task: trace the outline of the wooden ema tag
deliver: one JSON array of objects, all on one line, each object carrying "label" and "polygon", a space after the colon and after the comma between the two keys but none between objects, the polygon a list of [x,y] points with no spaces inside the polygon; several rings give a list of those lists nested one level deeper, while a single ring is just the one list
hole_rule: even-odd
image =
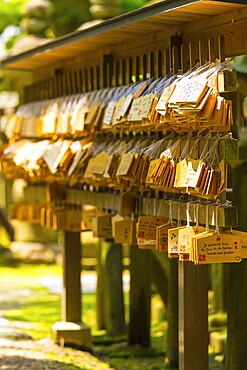
[{"label": "wooden ema tag", "polygon": [[87,125],[91,126],[94,122],[94,121],[96,118],[100,105],[100,103],[97,103],[95,104],[91,107],[90,108],[86,116],[84,124]]},{"label": "wooden ema tag", "polygon": [[40,117],[41,121],[41,129],[42,135],[53,134],[57,131],[56,130],[57,114],[54,112],[50,112]]},{"label": "wooden ema tag", "polygon": [[[16,125],[18,120],[18,116],[14,115],[3,115],[1,119],[1,121],[2,123],[2,120],[6,120],[6,125],[4,129],[4,132],[7,137],[8,138],[12,138],[15,132]],[[4,127],[4,125],[1,126]]]},{"label": "wooden ema tag", "polygon": [[156,235],[156,229],[157,227],[162,225],[167,224],[168,220],[167,218],[159,216],[140,216],[138,217],[137,230],[137,243],[140,249],[141,248],[152,249],[156,249],[157,236]]},{"label": "wooden ema tag", "polygon": [[[149,157],[142,153],[142,154],[139,155],[139,161],[136,161],[137,168],[135,170],[135,174],[133,173],[133,176],[131,180],[135,184],[137,184],[144,185],[146,180],[147,175],[149,166]],[[131,170],[133,170],[132,172],[134,172],[134,169]]]},{"label": "wooden ema tag", "polygon": [[208,96],[208,98],[203,107],[203,108],[197,117],[198,119],[205,120],[204,122],[207,126],[208,125],[207,120],[210,119],[212,118],[215,107],[217,100],[217,94],[211,89],[210,88],[210,93]]},{"label": "wooden ema tag", "polygon": [[162,115],[162,116],[166,116],[165,115],[167,111],[167,104],[168,100],[173,92],[175,88],[175,84],[170,84],[172,85],[167,86],[163,91],[161,96],[156,106],[156,111]]},{"label": "wooden ema tag", "polygon": [[134,157],[134,153],[129,152],[129,153],[124,154],[122,157],[116,173],[116,176],[127,176],[130,170],[132,163],[133,165]]},{"label": "wooden ema tag", "polygon": [[[66,208],[66,206],[60,206],[56,207],[49,207],[46,209],[45,216],[45,222],[47,227],[52,227],[54,230],[59,231],[65,231],[80,232],[81,230],[81,211],[80,209]],[[42,218],[44,217],[44,213],[43,212]],[[41,221],[44,222],[44,219]]]},{"label": "wooden ema tag", "polygon": [[103,119],[103,124],[108,125],[110,125],[112,121],[112,120],[116,105],[116,102],[114,101],[110,101],[107,106],[105,110],[104,116]]},{"label": "wooden ema tag", "polygon": [[151,109],[151,110],[149,114],[149,118],[150,122],[154,124],[158,124],[160,123],[159,120],[160,115],[156,110],[157,105],[159,100],[159,98],[157,94],[155,94]]},{"label": "wooden ema tag", "polygon": [[141,109],[141,105],[142,97],[140,97],[133,99],[133,100],[128,117],[128,121],[140,121],[142,120]]},{"label": "wooden ema tag", "polygon": [[126,243],[129,245],[136,245],[136,222],[133,220],[129,218],[125,218],[125,219],[117,221],[114,224],[114,233],[113,231],[115,242],[118,243]]},{"label": "wooden ema tag", "polygon": [[105,169],[104,172],[103,177],[107,179],[111,179],[115,177],[115,174],[117,170],[118,156],[115,154],[112,154],[108,155],[108,158],[105,165]]},{"label": "wooden ema tag", "polygon": [[117,124],[117,122],[118,124],[121,118],[121,114],[122,108],[125,102],[126,98],[127,97],[123,96],[116,102],[116,104],[112,119],[111,121],[113,125]]},{"label": "wooden ema tag", "polygon": [[186,187],[186,178],[188,166],[187,160],[186,159],[182,159],[184,160],[178,162],[176,165],[176,173],[174,183],[174,187],[179,188]]},{"label": "wooden ema tag", "polygon": [[85,109],[76,109],[73,113],[71,119],[70,124],[73,132],[80,132],[84,131],[85,122],[85,118],[86,114],[87,113]]},{"label": "wooden ema tag", "polygon": [[78,209],[77,209],[70,208],[66,209],[66,230],[69,231],[76,232],[80,232],[81,230],[81,211],[78,207]]},{"label": "wooden ema tag", "polygon": [[56,128],[56,133],[59,134],[65,134],[69,132],[69,126],[70,116],[69,112],[61,112],[58,114]]},{"label": "wooden ema tag", "polygon": [[124,217],[118,214],[117,214],[113,216],[111,220],[112,222],[112,233],[114,239],[115,237],[115,230],[114,226],[116,222],[121,221],[125,218]]},{"label": "wooden ema tag", "polygon": [[42,205],[40,204],[27,204],[23,203],[21,204],[14,204],[9,207],[9,218],[12,219],[16,219],[20,221],[24,221],[32,223],[40,223]]},{"label": "wooden ema tag", "polygon": [[168,252],[168,233],[169,229],[173,228],[177,225],[176,224],[175,222],[169,222],[165,224],[157,227],[156,230],[156,249],[161,252]]},{"label": "wooden ema tag", "polygon": [[71,165],[73,157],[74,157],[74,155],[69,147],[66,152],[64,154],[59,164],[59,168],[61,168],[65,171],[67,172],[70,165]]},{"label": "wooden ema tag", "polygon": [[177,82],[175,88],[168,101],[169,104],[186,103],[194,104],[197,105],[200,101],[205,92],[206,89],[208,89],[207,82],[208,81],[204,78],[201,77],[197,78],[184,78]]},{"label": "wooden ema tag", "polygon": [[16,116],[15,125],[13,128],[14,129],[13,132],[14,134],[18,135],[22,134],[21,133],[23,122],[25,118],[20,116]]},{"label": "wooden ema tag", "polygon": [[93,178],[94,174],[94,167],[95,169],[97,159],[94,159],[97,157],[91,157],[88,162],[85,172],[83,177],[86,179],[88,179]]},{"label": "wooden ema tag", "polygon": [[233,230],[231,231],[233,232],[229,231],[225,233],[230,233],[239,238],[239,243],[241,247],[241,252],[242,258],[247,258],[247,233],[242,231],[237,230]]},{"label": "wooden ema tag", "polygon": [[112,219],[113,215],[111,214],[107,214],[94,218],[93,219],[92,226],[93,236],[107,238],[111,238],[113,237],[112,232]]},{"label": "wooden ema tag", "polygon": [[179,230],[186,228],[186,226],[178,226],[180,227],[170,228],[168,231],[168,254],[178,254],[178,234]]},{"label": "wooden ema tag", "polygon": [[86,150],[83,148],[81,148],[81,149],[77,151],[73,159],[73,160],[70,165],[68,172],[68,176],[71,176],[76,169],[77,169],[79,164],[81,160],[85,155],[86,154]]},{"label": "wooden ema tag", "polygon": [[159,158],[156,163],[152,172],[150,175],[150,181],[152,181],[156,186],[156,184],[159,185],[166,177],[167,172],[169,171],[169,166],[170,160],[168,157],[162,156],[164,157]]},{"label": "wooden ema tag", "polygon": [[44,153],[43,158],[52,174],[56,173],[60,162],[70,146],[71,142],[67,140],[63,140],[65,141],[60,141],[53,144],[51,148]]},{"label": "wooden ema tag", "polygon": [[196,247],[196,243],[198,239],[208,237],[206,236],[210,236],[214,234],[214,232],[206,231],[203,232],[198,234],[191,237],[190,242],[190,249],[189,260],[193,262],[196,260],[196,252],[197,254]]},{"label": "wooden ema tag", "polygon": [[[226,178],[227,178],[225,161],[221,161],[216,168],[212,168],[208,167],[201,161],[198,166],[197,172],[199,172],[199,176],[195,176],[195,181],[198,177],[197,183],[194,189],[190,188],[189,192],[192,194],[196,194],[209,199],[213,199],[223,191],[225,190],[226,186]],[[194,181],[193,186],[195,182]]]},{"label": "wooden ema tag", "polygon": [[195,235],[203,232],[207,230],[204,227],[200,226],[189,226],[178,230],[178,251],[179,255],[181,253],[189,254],[190,253],[191,243],[191,237],[195,236]]},{"label": "wooden ema tag", "polygon": [[166,157],[162,157],[160,163],[158,161],[155,168],[153,172],[150,177],[152,182],[150,184],[151,188],[153,183],[154,187],[157,186],[165,190],[166,189],[173,188],[176,172],[176,166],[173,160]]},{"label": "wooden ema tag", "polygon": [[27,117],[22,121],[21,134],[24,137],[37,137],[41,136],[42,124],[41,120],[38,118],[31,117]]},{"label": "wooden ema tag", "polygon": [[151,176],[159,160],[160,159],[155,159],[150,161],[147,175],[146,180],[146,184],[153,184],[153,180]]},{"label": "wooden ema tag", "polygon": [[152,93],[148,94],[147,94],[141,97],[141,101],[140,112],[141,118],[148,119],[150,116],[150,114],[154,100],[155,95]]},{"label": "wooden ema tag", "polygon": [[131,105],[133,99],[133,95],[131,94],[129,94],[126,98],[121,108],[120,115],[120,117],[124,117],[127,113]]},{"label": "wooden ema tag", "polygon": [[81,213],[81,229],[84,230],[92,230],[93,220],[95,218],[104,215],[104,212],[93,206],[84,206]]},{"label": "wooden ema tag", "polygon": [[51,228],[53,228],[53,216],[54,210],[52,206],[48,206],[46,209],[45,222],[46,220],[46,227]]},{"label": "wooden ema tag", "polygon": [[95,156],[94,162],[93,173],[93,174],[97,176],[101,176],[103,177],[106,167],[109,161],[109,154],[105,152],[102,152]]},{"label": "wooden ema tag", "polygon": [[195,187],[197,183],[198,177],[200,173],[199,170],[199,164],[202,163],[198,160],[193,160],[192,158],[187,164],[187,169],[185,179],[185,185],[188,187]]},{"label": "wooden ema tag", "polygon": [[220,263],[229,262],[241,262],[242,258],[242,245],[247,244],[245,239],[234,233],[234,232],[225,232],[219,234],[215,233],[211,235],[202,236],[195,241],[195,258],[194,262],[197,264]]},{"label": "wooden ema tag", "polygon": [[134,160],[129,171],[128,176],[125,177],[125,179],[130,181],[136,185],[138,184],[142,184],[145,182],[146,174],[148,167],[148,158],[145,154],[141,153],[135,153],[134,158]]},{"label": "wooden ema tag", "polygon": [[96,129],[100,130],[101,128],[102,123],[103,119],[103,117],[105,110],[105,105],[103,104],[101,104],[98,111],[93,124],[94,129]]}]

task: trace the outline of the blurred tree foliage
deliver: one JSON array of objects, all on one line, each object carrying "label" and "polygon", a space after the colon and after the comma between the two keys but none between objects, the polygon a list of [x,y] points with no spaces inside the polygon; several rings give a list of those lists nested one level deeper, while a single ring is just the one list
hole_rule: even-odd
[{"label": "blurred tree foliage", "polygon": [[[107,6],[109,3],[119,5],[119,14],[131,11],[140,7],[146,4],[148,0],[110,0],[110,2],[106,0],[54,0],[50,0],[54,7],[53,20],[54,32],[56,37],[75,31],[80,26],[84,23],[95,19],[95,16],[91,13],[89,9],[91,5]],[[2,33],[5,28],[10,25],[18,26],[24,14],[24,5],[30,0],[0,0],[1,17],[0,18],[0,33]]]},{"label": "blurred tree foliage", "polygon": [[[51,0],[52,5],[53,3],[54,9],[53,20],[54,32],[57,37],[73,31],[77,29],[82,23],[92,20],[93,18],[89,11],[89,0]],[[18,26],[24,14],[24,5],[30,1],[28,0],[0,0],[1,17],[0,18],[0,33],[2,33],[7,26],[12,25]]]},{"label": "blurred tree foliage", "polygon": [[1,17],[0,18],[0,33],[4,32],[3,31],[7,26],[12,25],[18,26],[23,14],[24,5],[29,1],[27,0],[0,0]]},{"label": "blurred tree foliage", "polygon": [[89,21],[93,19],[93,18],[89,11],[89,0],[51,0],[54,6],[53,22],[54,26],[54,32],[57,37],[75,31],[81,24]]}]

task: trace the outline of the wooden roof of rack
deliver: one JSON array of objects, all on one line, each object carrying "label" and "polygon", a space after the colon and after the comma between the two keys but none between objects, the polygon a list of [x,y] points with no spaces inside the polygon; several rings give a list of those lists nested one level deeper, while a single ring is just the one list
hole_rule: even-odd
[{"label": "wooden roof of rack", "polygon": [[86,53],[96,51],[102,48],[116,45],[127,40],[129,42],[143,36],[148,33],[152,32],[161,31],[166,27],[170,25],[179,27],[185,24],[225,13],[234,12],[244,7],[247,9],[246,0],[165,0],[150,6],[145,7],[132,12],[110,19],[88,29],[77,31],[46,43],[35,48],[14,56],[10,56],[1,62],[2,67],[13,70],[32,71],[36,71],[43,68],[46,68],[55,63],[61,58],[65,61],[74,57],[81,56]]}]

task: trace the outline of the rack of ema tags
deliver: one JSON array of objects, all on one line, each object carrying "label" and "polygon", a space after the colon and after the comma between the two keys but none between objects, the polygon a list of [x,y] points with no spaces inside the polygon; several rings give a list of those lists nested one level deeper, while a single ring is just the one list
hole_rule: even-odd
[{"label": "rack of ema tags", "polygon": [[[230,131],[233,123],[231,102],[220,94],[236,90],[236,75],[232,68],[231,60],[217,61],[191,67],[187,72],[169,73],[165,76],[134,82],[121,86],[105,88],[61,97],[30,102],[19,106],[15,114],[4,118],[5,130],[9,143],[1,150],[1,170],[7,179],[23,178],[27,181],[25,203],[11,205],[10,217],[25,221],[34,222],[59,230],[75,231],[92,230],[95,236],[114,239],[118,243],[136,244],[143,249],[153,249],[168,253],[169,257],[201,264],[224,262],[238,262],[247,257],[247,234],[233,229],[237,226],[237,209],[226,199],[227,179],[227,161],[237,159],[238,146]],[[48,191],[54,184],[58,184],[55,192]]]}]

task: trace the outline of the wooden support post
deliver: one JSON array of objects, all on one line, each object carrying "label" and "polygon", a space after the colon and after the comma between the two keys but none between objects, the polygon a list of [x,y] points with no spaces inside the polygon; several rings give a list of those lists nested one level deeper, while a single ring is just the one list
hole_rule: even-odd
[{"label": "wooden support post", "polygon": [[[228,315],[227,342],[226,357],[226,370],[243,369],[246,367],[246,354],[247,338],[246,334],[247,316],[247,266],[247,260],[244,259],[241,263],[229,264],[228,293],[228,303],[227,301]],[[233,198],[234,204],[239,208],[239,229],[243,231],[247,232],[246,214],[247,204],[247,161],[245,160],[237,165],[234,169],[233,182]],[[243,149],[247,149],[246,145]]]},{"label": "wooden support post", "polygon": [[178,264],[176,259],[169,259],[169,266],[168,289],[168,294],[167,317],[168,324],[167,343],[167,360],[170,366],[177,369],[178,363],[178,321]]},{"label": "wooden support post", "polygon": [[64,231],[63,234],[62,248],[63,252],[63,279],[62,302],[62,322],[55,323],[52,328],[54,336],[55,343],[60,344],[75,345],[81,348],[91,349],[92,347],[90,328],[81,323],[81,251],[80,232],[74,232]]},{"label": "wooden support post", "polygon": [[65,231],[63,234],[63,240],[62,244],[63,252],[63,280],[62,303],[62,320],[64,321],[81,322],[81,283],[80,279],[81,273],[81,252],[80,233]]},{"label": "wooden support post", "polygon": [[206,265],[202,266],[196,266],[189,262],[179,262],[179,346],[179,370],[208,370],[208,268]]},{"label": "wooden support post", "polygon": [[130,249],[131,264],[130,269],[131,278],[130,283],[130,309],[129,336],[128,341],[130,345],[135,344],[139,344],[145,347],[150,347],[150,317],[151,295],[151,259],[152,255],[150,250],[139,250],[137,246],[131,246]]},{"label": "wooden support post", "polygon": [[96,310],[97,310],[96,314],[97,328],[98,330],[102,330],[106,329],[105,314],[105,283],[104,279],[105,273],[105,265],[103,260],[102,249],[102,240],[100,237],[98,242],[97,249],[97,279],[96,300]]}]

